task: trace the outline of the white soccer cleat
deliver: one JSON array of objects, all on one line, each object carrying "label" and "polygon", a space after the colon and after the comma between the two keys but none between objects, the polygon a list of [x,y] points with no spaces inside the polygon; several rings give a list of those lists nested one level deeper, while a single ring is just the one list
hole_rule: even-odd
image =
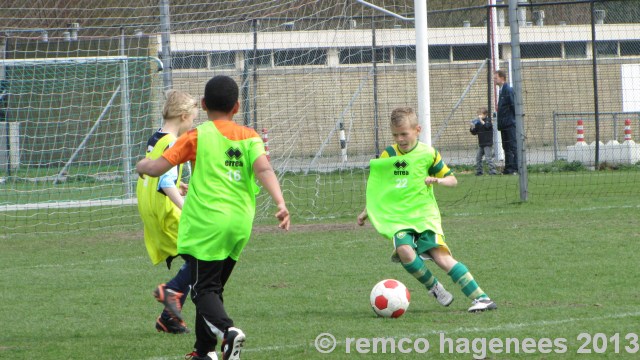
[{"label": "white soccer cleat", "polygon": [[430,291],[429,289],[429,294],[430,294],[435,297],[438,302],[442,305],[445,306],[449,306],[453,301],[453,295],[446,290],[442,285],[442,284],[438,282],[435,286],[434,285]]},{"label": "white soccer cleat", "polygon": [[468,310],[470,312],[480,312],[489,310],[493,310],[497,309],[497,305],[489,298],[478,298],[480,299],[473,300],[472,305]]},{"label": "white soccer cleat", "polygon": [[222,345],[222,360],[239,360],[241,352],[243,348],[246,337],[242,330],[234,327],[230,327],[227,331],[224,339]]}]

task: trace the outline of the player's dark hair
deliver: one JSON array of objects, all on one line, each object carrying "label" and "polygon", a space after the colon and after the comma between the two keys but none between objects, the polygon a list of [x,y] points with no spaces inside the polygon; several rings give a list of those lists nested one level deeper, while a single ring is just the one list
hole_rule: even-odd
[{"label": "player's dark hair", "polygon": [[507,78],[507,74],[505,70],[501,69],[498,70],[494,72],[501,78],[506,80]]},{"label": "player's dark hair", "polygon": [[222,75],[218,75],[209,80],[205,86],[204,97],[204,101],[206,106],[209,111],[218,111],[226,113],[230,112],[238,101],[239,91],[237,83],[230,77]]}]

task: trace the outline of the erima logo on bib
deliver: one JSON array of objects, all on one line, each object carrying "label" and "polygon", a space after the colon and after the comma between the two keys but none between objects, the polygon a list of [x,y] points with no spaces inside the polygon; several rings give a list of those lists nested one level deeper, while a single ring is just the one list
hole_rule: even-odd
[{"label": "erima logo on bib", "polygon": [[225,153],[225,154],[229,159],[230,160],[225,160],[225,166],[237,167],[241,167],[243,166],[243,162],[238,160],[233,160],[235,159],[239,159],[242,157],[242,153],[239,148],[230,147]]},{"label": "erima logo on bib", "polygon": [[394,167],[399,170],[396,170],[394,171],[394,175],[409,175],[409,171],[403,169],[407,168],[408,164],[405,160],[399,160],[394,163]]}]

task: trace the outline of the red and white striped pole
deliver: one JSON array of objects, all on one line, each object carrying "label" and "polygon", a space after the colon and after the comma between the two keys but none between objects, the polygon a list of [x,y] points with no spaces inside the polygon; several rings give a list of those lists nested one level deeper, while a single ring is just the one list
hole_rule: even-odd
[{"label": "red and white striped pole", "polygon": [[270,160],[270,153],[268,141],[268,133],[266,128],[263,128],[262,131],[262,139],[263,141],[266,154],[268,160]]},{"label": "red and white striped pole", "polygon": [[625,142],[630,141],[632,141],[632,138],[631,133],[632,135],[631,126],[631,121],[630,119],[626,119],[624,123],[624,140]]},{"label": "red and white striped pole", "polygon": [[577,120],[577,124],[576,129],[577,134],[576,141],[577,139],[577,144],[584,145],[585,145],[584,135],[584,131],[583,120],[579,119],[581,120]]}]

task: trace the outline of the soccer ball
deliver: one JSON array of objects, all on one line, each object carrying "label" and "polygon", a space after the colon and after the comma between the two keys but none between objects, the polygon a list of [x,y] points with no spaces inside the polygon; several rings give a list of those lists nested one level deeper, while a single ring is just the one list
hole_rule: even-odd
[{"label": "soccer ball", "polygon": [[392,279],[387,279],[379,282],[372,289],[370,296],[370,303],[374,312],[379,316],[387,318],[397,318],[404,314],[408,308],[410,301],[410,293],[404,284],[399,281]]}]

